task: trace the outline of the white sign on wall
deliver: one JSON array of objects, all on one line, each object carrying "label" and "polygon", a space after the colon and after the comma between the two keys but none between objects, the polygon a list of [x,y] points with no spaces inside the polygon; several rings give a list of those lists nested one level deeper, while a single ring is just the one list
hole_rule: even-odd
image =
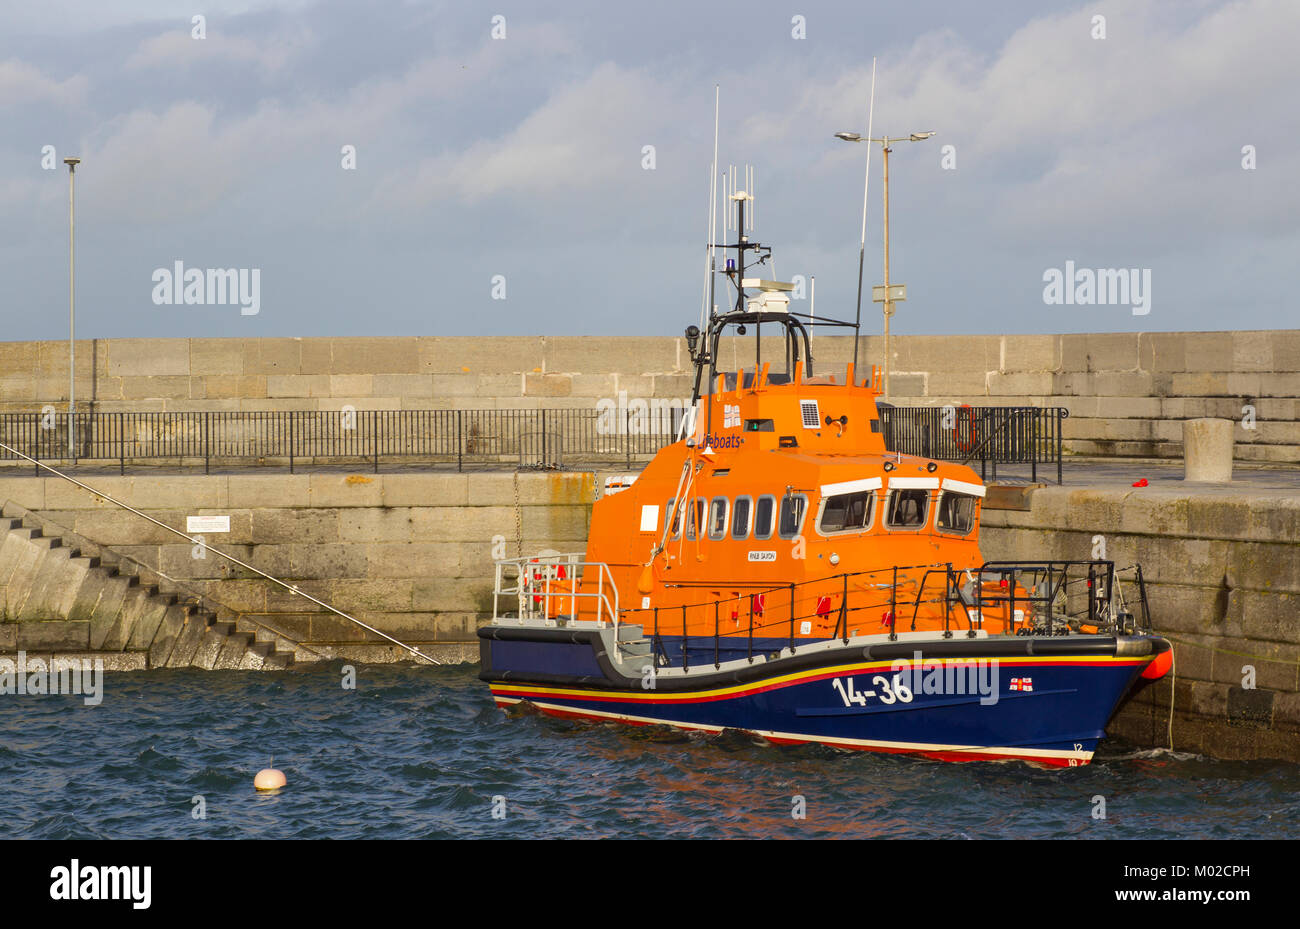
[{"label": "white sign on wall", "polygon": [[230,529],[230,518],[227,514],[222,516],[188,516],[186,529],[187,533],[228,533]]}]

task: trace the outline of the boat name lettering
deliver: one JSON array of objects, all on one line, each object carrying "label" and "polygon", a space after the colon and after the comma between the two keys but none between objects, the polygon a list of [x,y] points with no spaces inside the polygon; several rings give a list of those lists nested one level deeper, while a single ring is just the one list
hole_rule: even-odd
[{"label": "boat name lettering", "polygon": [[895,674],[892,682],[882,675],[874,675],[871,682],[880,691],[878,695],[876,690],[858,692],[855,687],[853,678],[833,678],[832,685],[838,692],[846,708],[855,705],[866,706],[868,700],[878,696],[882,704],[889,705],[897,702],[910,703],[913,699],[913,693],[903,680],[904,674]]},{"label": "boat name lettering", "polygon": [[754,550],[748,552],[748,562],[774,562],[776,559],[776,552],[773,550]]}]

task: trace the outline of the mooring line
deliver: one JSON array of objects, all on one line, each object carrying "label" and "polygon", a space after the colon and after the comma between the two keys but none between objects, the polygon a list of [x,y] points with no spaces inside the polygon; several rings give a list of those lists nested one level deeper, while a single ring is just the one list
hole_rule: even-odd
[{"label": "mooring line", "polygon": [[1,442],[0,449],[10,452],[93,494],[106,500],[194,544],[198,544],[233,563],[267,579],[296,595],[300,596],[337,615],[389,641],[416,656],[432,664],[441,665],[442,662],[399,640],[302,591],[297,587],[279,579],[235,557],[196,539],[114,498],[110,495],[65,474]]}]

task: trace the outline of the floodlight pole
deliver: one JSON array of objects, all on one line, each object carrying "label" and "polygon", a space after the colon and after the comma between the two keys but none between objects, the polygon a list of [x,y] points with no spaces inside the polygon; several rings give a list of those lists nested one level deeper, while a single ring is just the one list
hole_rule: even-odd
[{"label": "floodlight pole", "polygon": [[68,456],[71,461],[76,461],[75,396],[75,170],[81,159],[73,156],[63,159],[69,168],[69,243],[70,247],[69,284],[70,310],[69,346]]}]

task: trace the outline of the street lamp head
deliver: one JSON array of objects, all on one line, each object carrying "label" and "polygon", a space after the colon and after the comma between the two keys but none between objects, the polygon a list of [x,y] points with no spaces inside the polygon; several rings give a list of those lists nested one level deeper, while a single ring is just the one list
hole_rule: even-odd
[{"label": "street lamp head", "polygon": [[915,142],[924,140],[935,135],[935,131],[927,131],[923,132],[910,134],[910,139],[908,140]]},{"label": "street lamp head", "polygon": [[843,131],[835,133],[835,137],[845,141],[854,142],[858,142],[862,141],[862,137],[860,133],[854,132]]},{"label": "street lamp head", "polygon": [[76,157],[67,157],[63,159],[64,163],[70,166],[70,168],[75,168],[75,166],[81,162],[81,159]]}]

